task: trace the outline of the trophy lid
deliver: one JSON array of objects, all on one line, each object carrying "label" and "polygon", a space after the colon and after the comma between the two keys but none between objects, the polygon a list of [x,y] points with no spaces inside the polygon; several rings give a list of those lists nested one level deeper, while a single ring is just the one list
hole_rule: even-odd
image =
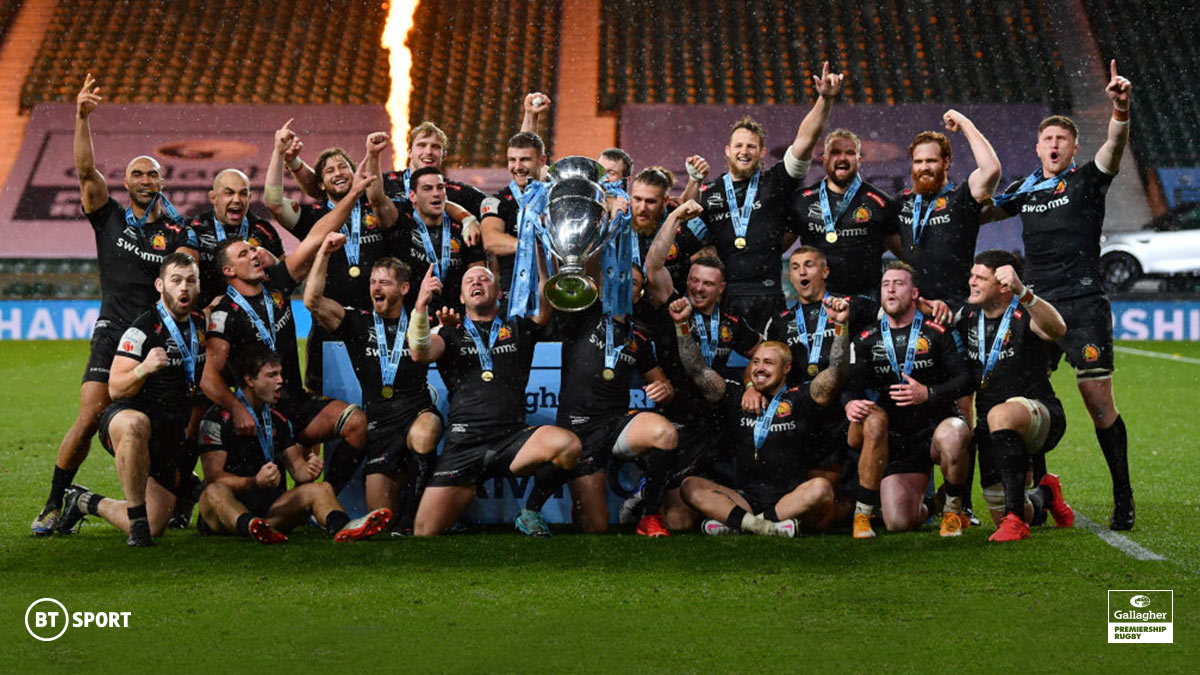
[{"label": "trophy lid", "polygon": [[572,178],[582,178],[595,183],[599,183],[605,174],[605,169],[599,162],[592,158],[581,156],[572,156],[555,161],[548,169],[552,181],[557,182]]}]

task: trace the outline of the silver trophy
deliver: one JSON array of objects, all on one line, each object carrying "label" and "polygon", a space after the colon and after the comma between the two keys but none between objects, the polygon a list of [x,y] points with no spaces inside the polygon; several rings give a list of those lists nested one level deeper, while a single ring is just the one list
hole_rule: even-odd
[{"label": "silver trophy", "polygon": [[609,219],[606,206],[606,194],[599,182],[604,173],[603,166],[591,158],[575,156],[561,159],[549,168],[551,184],[545,221],[549,236],[551,253],[557,262],[557,270],[544,287],[546,299],[558,310],[573,312],[585,309],[595,302],[599,293],[598,284],[584,272],[587,262],[606,245],[615,233],[616,222]]}]

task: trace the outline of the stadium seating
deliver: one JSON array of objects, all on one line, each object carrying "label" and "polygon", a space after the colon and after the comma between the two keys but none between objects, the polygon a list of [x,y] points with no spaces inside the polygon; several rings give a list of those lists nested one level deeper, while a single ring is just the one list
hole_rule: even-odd
[{"label": "stadium seating", "polygon": [[1045,103],[1057,110],[1069,110],[1069,91],[1062,85],[1064,68],[1047,30],[1047,11],[1038,0],[876,0],[854,4],[830,0],[762,0],[751,4],[735,0],[707,0],[676,4],[669,13],[648,12],[640,0],[605,0],[601,41],[606,50],[601,62],[601,106],[615,112],[625,103],[727,104],[803,103],[815,97],[811,77],[824,59],[848,76],[844,95],[849,101],[865,103],[942,103],[975,102]]},{"label": "stadium seating", "polygon": [[8,35],[8,30],[17,13],[23,4],[23,0],[0,0],[0,45]]},{"label": "stadium seating", "polygon": [[1134,83],[1133,112],[1138,130],[1130,138],[1142,167],[1200,166],[1200,99],[1195,84],[1200,76],[1200,47],[1193,41],[1200,30],[1200,20],[1195,11],[1158,11],[1154,8],[1120,0],[1090,0],[1086,5],[1089,19],[1106,67],[1108,60],[1116,58],[1120,72]]},{"label": "stadium seating", "polygon": [[99,298],[98,273],[98,262],[94,259],[0,259],[0,299],[17,300],[40,298],[61,298],[84,299]]}]

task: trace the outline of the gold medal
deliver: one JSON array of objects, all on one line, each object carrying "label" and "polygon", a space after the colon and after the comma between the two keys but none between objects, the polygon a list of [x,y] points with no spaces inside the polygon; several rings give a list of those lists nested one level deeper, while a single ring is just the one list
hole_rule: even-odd
[{"label": "gold medal", "polygon": [[358,278],[361,273],[359,266],[355,265],[349,268],[348,273],[350,277],[354,278]]},{"label": "gold medal", "polygon": [[808,376],[814,376],[818,374],[819,370],[819,366],[816,364],[810,364],[807,369]]},{"label": "gold medal", "polygon": [[985,377],[981,381],[980,385],[980,389],[982,390],[987,388],[989,384],[989,379]]},{"label": "gold medal", "polygon": [[605,381],[612,381],[615,376],[614,370],[609,368],[605,368],[602,373],[602,376]]},{"label": "gold medal", "polygon": [[825,238],[828,243],[835,243],[838,239],[838,234],[834,231],[830,231],[826,233]]},{"label": "gold medal", "polygon": [[481,379],[485,382],[490,382],[493,380],[494,376],[493,372],[489,370],[484,370],[481,375]]},{"label": "gold medal", "polygon": [[743,237],[738,237],[734,240],[734,244],[737,249],[744,249],[746,246],[746,239]]},{"label": "gold medal", "polygon": [[385,399],[389,399],[393,397],[394,391],[391,386],[384,386],[381,390],[381,396]]}]

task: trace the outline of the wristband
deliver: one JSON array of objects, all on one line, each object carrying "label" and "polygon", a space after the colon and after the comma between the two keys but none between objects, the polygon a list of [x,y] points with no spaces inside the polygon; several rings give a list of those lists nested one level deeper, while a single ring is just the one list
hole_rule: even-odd
[{"label": "wristband", "polygon": [[1027,309],[1031,308],[1036,305],[1040,301],[1039,297],[1031,293],[1030,294],[1032,297],[1027,301],[1023,298],[1020,302],[1021,305]]},{"label": "wristband", "polygon": [[685,167],[689,177],[694,181],[699,182],[703,180],[705,176],[697,169],[693,165],[689,163],[685,163]]},{"label": "wristband", "polygon": [[263,195],[264,203],[272,205],[282,205],[283,201],[283,188],[282,184],[276,185],[271,185],[269,184],[264,186]]},{"label": "wristband", "polygon": [[142,364],[139,363],[134,369],[134,373],[136,377],[140,379],[144,379],[148,376],[143,372],[142,368]]},{"label": "wristband", "polygon": [[303,165],[303,161],[299,157],[295,157],[291,162],[288,162],[287,167],[290,171],[294,172],[299,170]]},{"label": "wristband", "polygon": [[427,312],[414,310],[409,321],[407,336],[410,349],[417,350],[427,349],[430,346],[431,336],[429,317]]},{"label": "wristband", "polygon": [[839,337],[845,334],[845,329],[846,323],[833,322],[834,330],[834,335]]},{"label": "wristband", "polygon": [[464,218],[461,224],[464,229],[469,226],[473,224],[478,225],[478,219],[473,215],[468,214],[467,218]]},{"label": "wristband", "polygon": [[677,336],[681,337],[685,337],[689,335],[690,331],[690,327],[688,323],[684,322],[685,323],[675,323],[675,331]]},{"label": "wristband", "polygon": [[1112,116],[1112,120],[1120,124],[1127,124],[1130,117],[1130,109],[1120,109],[1114,106]]}]

